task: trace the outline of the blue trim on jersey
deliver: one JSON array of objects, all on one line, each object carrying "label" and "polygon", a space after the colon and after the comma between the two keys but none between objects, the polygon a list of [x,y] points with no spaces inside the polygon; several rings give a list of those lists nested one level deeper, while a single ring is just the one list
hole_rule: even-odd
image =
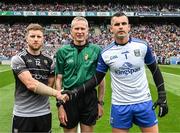
[{"label": "blue trim on jersey", "polygon": [[148,43],[144,40],[142,40],[138,38],[131,38],[131,41],[141,43],[146,44],[144,45],[148,46]]},{"label": "blue trim on jersey", "polygon": [[102,57],[102,54],[106,51],[113,47],[115,44],[114,40],[113,42],[112,42],[106,47],[102,50],[100,55],[98,59],[98,63],[97,66],[96,71],[106,73],[109,67],[104,61]]},{"label": "blue trim on jersey", "polygon": [[102,55],[101,53],[98,59],[98,63],[96,68],[96,72],[97,71],[101,72],[106,73],[109,67],[104,61],[102,57]]},{"label": "blue trim on jersey", "polygon": [[151,64],[155,62],[155,57],[153,55],[151,50],[149,46],[147,46],[147,50],[144,60],[147,65]]},{"label": "blue trim on jersey", "polygon": [[155,59],[155,57],[154,57],[150,48],[148,45],[149,44],[145,41],[137,38],[134,38],[130,39],[134,42],[142,43],[146,45],[147,47],[147,51],[145,56],[144,61],[147,65],[154,63]]},{"label": "blue trim on jersey", "polygon": [[106,47],[102,50],[101,54],[102,54],[106,51],[113,47],[115,44],[114,40],[113,42],[112,42]]}]

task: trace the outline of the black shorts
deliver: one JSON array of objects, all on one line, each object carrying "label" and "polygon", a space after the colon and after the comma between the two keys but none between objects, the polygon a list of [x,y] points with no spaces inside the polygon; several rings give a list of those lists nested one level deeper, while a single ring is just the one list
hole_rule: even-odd
[{"label": "black shorts", "polygon": [[24,117],[14,116],[13,119],[12,129],[12,133],[25,132],[44,132],[51,133],[51,123],[52,115],[51,113],[46,115],[35,117]]},{"label": "black shorts", "polygon": [[65,126],[62,124],[60,124],[61,127],[65,127],[65,128],[69,129],[73,128],[77,126],[79,122],[86,125],[91,126],[96,124],[96,121],[98,113],[97,95],[97,93],[96,89],[92,89],[94,90],[88,92],[84,95],[75,99],[73,99],[70,101],[69,101],[65,103],[67,104],[63,105],[65,110],[67,114],[68,122],[67,121],[67,126]]}]

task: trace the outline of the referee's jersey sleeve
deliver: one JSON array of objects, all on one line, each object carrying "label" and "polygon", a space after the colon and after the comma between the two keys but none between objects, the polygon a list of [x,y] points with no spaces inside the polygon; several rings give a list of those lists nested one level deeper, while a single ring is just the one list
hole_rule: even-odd
[{"label": "referee's jersey sleeve", "polygon": [[61,49],[60,48],[56,54],[56,60],[55,73],[58,74],[63,74],[64,72],[64,61],[63,54]]}]

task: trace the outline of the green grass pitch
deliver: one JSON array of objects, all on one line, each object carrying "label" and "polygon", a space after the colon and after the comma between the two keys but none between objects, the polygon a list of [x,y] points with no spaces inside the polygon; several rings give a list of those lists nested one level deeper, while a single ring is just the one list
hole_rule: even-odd
[{"label": "green grass pitch", "polygon": [[[162,118],[158,118],[159,122],[159,129],[160,133],[165,133],[180,132],[180,125],[179,127],[180,119],[180,66],[176,65],[163,65],[165,66],[160,66],[162,73],[164,77],[168,100],[169,110],[169,112],[167,116]],[[12,114],[14,98],[14,81],[12,73],[9,66],[0,65],[0,133],[6,133],[11,132]],[[106,76],[106,86],[104,111],[104,115],[101,119],[97,121],[97,123],[95,127],[95,132],[98,133],[103,133],[101,132],[107,133],[111,132],[111,128],[109,124],[110,109],[111,95],[110,81],[109,72]],[[54,98],[50,98],[52,114],[53,114],[52,125],[52,129],[54,133],[59,133],[63,132],[59,125],[57,114],[57,110],[55,106],[55,100]],[[157,92],[151,75],[148,69],[147,71],[147,75],[153,99],[154,100],[156,100],[157,96]],[[133,125],[133,128],[129,130],[131,131],[129,132],[140,132],[139,128],[135,125]],[[158,111],[158,109],[155,110]]]}]

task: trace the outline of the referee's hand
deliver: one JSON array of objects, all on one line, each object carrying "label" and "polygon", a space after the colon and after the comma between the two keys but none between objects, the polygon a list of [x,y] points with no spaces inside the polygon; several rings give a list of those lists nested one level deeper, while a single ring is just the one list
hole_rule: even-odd
[{"label": "referee's hand", "polygon": [[60,106],[58,109],[58,117],[61,124],[66,126],[68,121],[66,112],[65,111],[63,106]]},{"label": "referee's hand", "polygon": [[98,104],[98,113],[97,120],[101,118],[103,115],[104,114],[103,105]]}]

